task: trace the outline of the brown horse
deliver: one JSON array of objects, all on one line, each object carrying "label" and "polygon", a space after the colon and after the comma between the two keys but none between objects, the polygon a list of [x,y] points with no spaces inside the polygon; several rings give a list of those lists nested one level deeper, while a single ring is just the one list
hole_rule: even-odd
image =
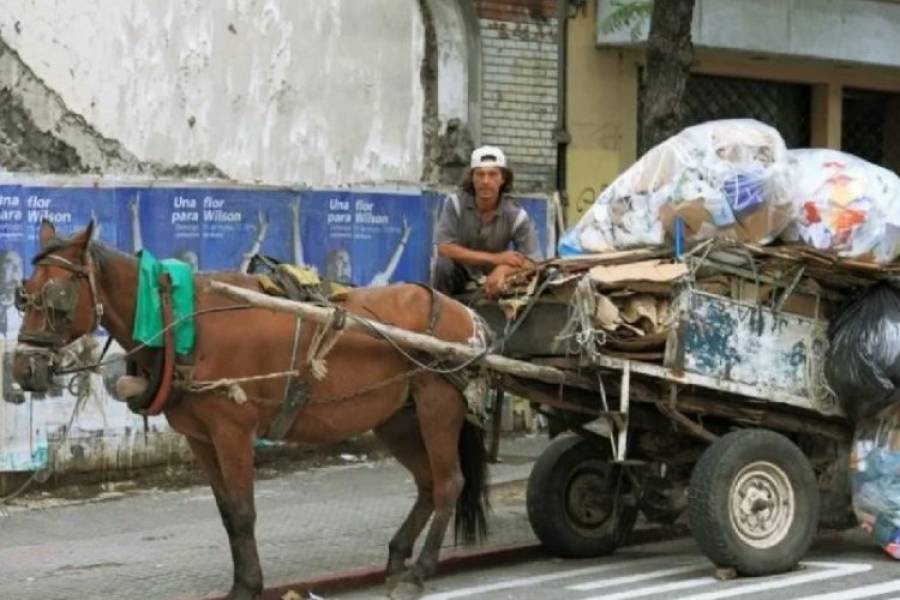
[{"label": "brown horse", "polygon": [[[466,420],[467,406],[459,388],[443,377],[428,371],[412,371],[410,363],[381,339],[347,331],[328,354],[326,378],[302,377],[310,385],[310,401],[288,427],[285,440],[326,445],[372,430],[415,478],[418,494],[411,512],[390,541],[387,568],[389,590],[393,596],[414,596],[421,592],[423,580],[436,571],[439,550],[455,507],[457,532],[469,540],[485,532],[486,459],[480,430]],[[60,239],[46,220],[39,229],[41,252],[33,259],[34,273],[17,294],[24,317],[14,364],[14,378],[26,389],[41,391],[52,377],[54,352],[102,325],[126,351],[139,347],[132,337],[138,275],[136,259],[92,241],[93,223],[68,239]],[[287,389],[284,378],[242,383],[248,402],[238,403],[219,390],[175,393],[163,411],[172,428],[186,436],[195,457],[209,479],[229,539],[234,567],[234,580],[228,599],[259,598],[264,586],[255,537],[253,437],[266,435]],[[243,306],[210,292],[207,284],[212,279],[259,290],[258,278],[237,274],[195,275],[196,342],[192,356],[194,381],[252,376],[298,368],[307,373],[302,360],[291,366],[291,356],[304,357],[317,325],[304,321],[300,331],[300,353],[294,352],[294,316]],[[479,333],[479,325],[464,305],[415,285],[400,285],[351,291],[341,304],[347,311],[420,333],[429,329],[432,301],[441,304],[433,334],[440,339],[466,343]],[[418,558],[407,568],[415,542],[433,513],[433,520]],[[153,356],[142,349],[133,356],[149,370]]]}]

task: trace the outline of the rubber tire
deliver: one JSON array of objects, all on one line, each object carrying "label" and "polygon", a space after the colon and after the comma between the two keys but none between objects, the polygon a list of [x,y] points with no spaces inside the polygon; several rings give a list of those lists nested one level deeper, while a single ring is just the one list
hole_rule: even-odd
[{"label": "rubber tire", "polygon": [[621,507],[618,519],[611,517],[595,531],[588,535],[572,521],[567,506],[566,495],[571,478],[582,468],[594,466],[608,468],[611,475],[615,475],[617,467],[609,463],[609,457],[593,443],[579,437],[565,436],[556,439],[544,450],[535,463],[528,481],[526,503],[529,521],[534,532],[546,550],[553,555],[564,558],[589,558],[611,553],[623,542],[633,528],[638,511],[635,505]]},{"label": "rubber tire", "polygon": [[[693,469],[688,492],[688,512],[690,528],[695,540],[705,555],[718,567],[733,568],[742,576],[763,576],[791,571],[808,551],[818,528],[820,501],[815,475],[807,458],[791,440],[776,432],[760,429],[745,429],[726,434],[707,448]],[[731,484],[743,467],[757,461],[768,461],[782,469],[793,489],[795,504],[794,518],[784,539],[776,545],[765,549],[754,548],[742,540],[732,528],[729,512]]]}]

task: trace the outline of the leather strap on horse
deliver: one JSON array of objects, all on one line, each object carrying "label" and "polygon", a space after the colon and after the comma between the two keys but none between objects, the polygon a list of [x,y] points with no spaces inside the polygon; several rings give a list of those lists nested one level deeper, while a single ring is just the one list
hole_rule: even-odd
[{"label": "leather strap on horse", "polygon": [[158,280],[162,313],[163,338],[164,342],[161,350],[163,357],[160,381],[146,414],[151,416],[159,414],[165,407],[166,402],[172,391],[175,367],[175,350],[174,331],[171,326],[173,321],[171,294],[172,287],[170,276],[166,273],[161,273]]},{"label": "leather strap on horse", "polygon": [[434,335],[434,330],[440,318],[442,309],[442,305],[440,301],[440,297],[434,288],[426,284],[419,282],[414,282],[414,284],[428,291],[431,297],[430,312],[426,333],[426,335]]},{"label": "leather strap on horse", "polygon": [[[297,374],[291,374],[288,378],[285,388],[285,393],[279,411],[271,422],[265,437],[272,440],[278,440],[283,439],[296,417],[305,407],[309,400],[309,385]],[[295,322],[290,363],[289,368],[294,369],[299,351],[302,319],[297,315]]]}]

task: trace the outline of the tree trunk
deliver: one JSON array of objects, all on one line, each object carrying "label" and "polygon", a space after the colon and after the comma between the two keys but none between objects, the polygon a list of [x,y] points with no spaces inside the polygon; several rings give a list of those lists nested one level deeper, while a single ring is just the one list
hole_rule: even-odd
[{"label": "tree trunk", "polygon": [[684,109],[683,97],[694,54],[691,38],[691,26],[695,0],[655,0],[653,8],[646,52],[645,85],[641,147],[645,151],[680,131],[683,126]]}]

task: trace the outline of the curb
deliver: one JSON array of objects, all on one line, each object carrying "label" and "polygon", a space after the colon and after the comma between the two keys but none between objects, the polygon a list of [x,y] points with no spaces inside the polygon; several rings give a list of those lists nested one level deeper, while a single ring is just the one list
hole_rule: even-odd
[{"label": "curb", "polygon": [[[282,600],[286,595],[291,598],[291,592],[299,598],[306,598],[310,592],[320,595],[348,591],[383,584],[385,579],[385,567],[368,566],[309,578],[290,584],[266,589],[260,600]],[[445,575],[477,567],[487,568],[540,558],[549,558],[540,543],[535,542],[482,548],[476,550],[447,552],[439,561],[438,575]],[[649,527],[635,530],[622,547],[632,546],[671,540],[687,536],[689,532],[686,526],[677,525],[670,527]],[[207,599],[210,600],[227,600],[224,596]]]}]

